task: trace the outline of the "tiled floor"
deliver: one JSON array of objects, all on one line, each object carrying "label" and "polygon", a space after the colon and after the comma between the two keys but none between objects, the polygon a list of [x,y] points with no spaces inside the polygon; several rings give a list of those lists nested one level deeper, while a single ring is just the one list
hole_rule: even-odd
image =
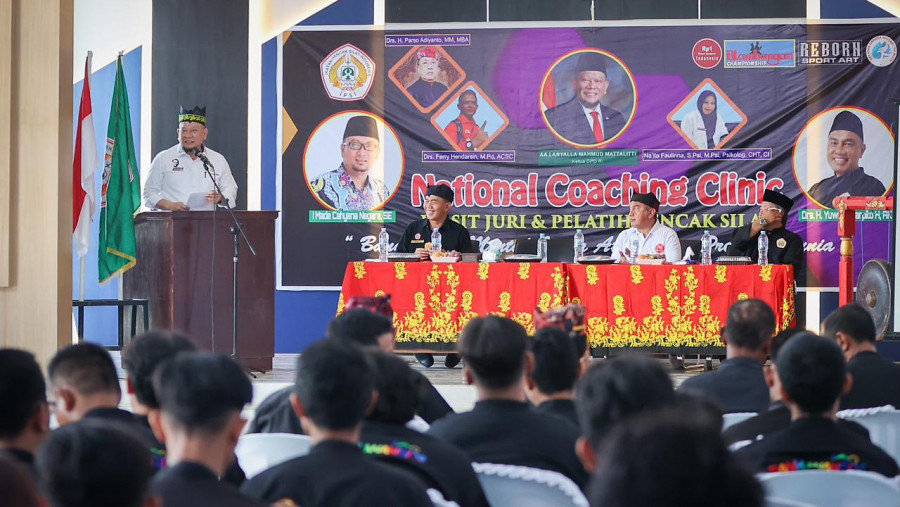
[{"label": "tiled floor", "polygon": [[[444,356],[436,355],[434,367],[426,368],[419,364],[412,355],[404,355],[409,365],[416,370],[423,372],[456,411],[470,410],[475,401],[475,393],[474,388],[465,384],[461,366],[450,369],[444,366]],[[255,407],[270,394],[293,383],[297,354],[276,354],[273,363],[273,370],[257,376],[253,379],[254,397],[251,408],[246,411],[245,415],[251,417]],[[675,372],[667,359],[663,356],[656,356],[661,367],[668,371],[676,388],[688,377],[703,371],[701,367],[691,365],[691,358],[687,359],[688,371]],[[120,364],[120,352],[112,352],[116,365]],[[123,399],[122,408],[130,408],[127,399]],[[120,371],[120,378],[124,378],[124,372]],[[594,359],[595,363],[605,359]]]}]

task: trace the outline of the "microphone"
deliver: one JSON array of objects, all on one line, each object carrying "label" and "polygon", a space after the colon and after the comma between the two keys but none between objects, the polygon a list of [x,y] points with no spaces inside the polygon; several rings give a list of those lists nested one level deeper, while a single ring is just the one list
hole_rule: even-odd
[{"label": "microphone", "polygon": [[212,165],[207,157],[201,152],[196,148],[195,147],[192,151],[193,155],[197,157],[208,166],[212,166]]}]

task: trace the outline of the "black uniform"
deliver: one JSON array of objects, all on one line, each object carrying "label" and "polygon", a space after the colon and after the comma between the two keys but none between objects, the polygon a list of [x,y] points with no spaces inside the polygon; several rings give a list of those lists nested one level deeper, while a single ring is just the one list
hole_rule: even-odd
[{"label": "black uniform", "polygon": [[748,412],[760,412],[766,409],[769,405],[770,400],[768,387],[765,381],[762,364],[752,358],[738,357],[723,361],[718,370],[701,374],[687,379],[679,386],[679,391],[690,392],[696,392],[709,398],[718,403],[725,413]]},{"label": "black uniform", "polygon": [[850,172],[841,177],[831,176],[813,185],[809,190],[809,195],[819,203],[831,209],[834,198],[846,194],[850,196],[881,196],[885,194],[886,190],[883,183],[875,177],[865,174],[864,169],[862,167]]},{"label": "black uniform", "polygon": [[564,419],[572,423],[577,429],[579,425],[574,401],[570,399],[556,399],[546,401],[535,407],[535,410],[540,413],[550,414]]},{"label": "black uniform", "polygon": [[747,464],[757,473],[794,471],[799,470],[829,468],[835,470],[851,469],[876,472],[889,477],[895,477],[900,471],[897,464],[892,457],[863,437],[838,425],[834,420],[816,416],[807,416],[792,422],[787,428],[735,452],[735,456]]},{"label": "black uniform", "polygon": [[[768,410],[754,417],[733,425],[722,432],[722,437],[726,444],[731,445],[740,442],[750,441],[750,443],[763,439],[780,430],[787,428],[791,422],[790,410],[782,401],[772,402]],[[842,419],[838,419],[838,425],[869,440],[869,431],[863,426],[855,422]]]},{"label": "black uniform", "polygon": [[166,465],[166,452],[164,444],[160,443],[155,436],[150,426],[146,416],[140,416],[124,410],[114,407],[102,407],[93,409],[85,413],[83,417],[90,419],[95,419],[115,422],[125,426],[137,435],[142,441],[146,443],[151,453],[155,470],[162,470]]},{"label": "black uniform", "polygon": [[4,454],[8,457],[22,465],[36,480],[38,476],[36,468],[34,455],[27,451],[15,448],[7,448],[5,449],[0,449],[0,453]]},{"label": "black uniform", "polygon": [[476,475],[466,454],[451,444],[431,436],[410,429],[402,425],[371,421],[367,421],[362,429],[361,446],[363,452],[387,464],[413,472],[429,487],[439,490],[447,500],[455,501],[462,507],[485,507],[489,505]]},{"label": "black uniform", "polygon": [[432,505],[423,483],[413,475],[383,464],[365,455],[357,445],[335,441],[323,441],[313,447],[307,455],[285,462],[267,470],[245,482],[240,491],[252,498],[272,502],[288,498],[301,507],[427,507]]},{"label": "black uniform", "polygon": [[[770,264],[791,264],[794,268],[794,278],[800,283],[803,279],[804,258],[803,241],[800,236],[782,227],[771,231],[766,231],[769,238],[768,259]],[[751,223],[737,229],[733,232],[727,254],[733,256],[749,256],[753,262],[757,262],[759,257],[758,248],[758,235],[750,236]]]},{"label": "black uniform", "polygon": [[900,408],[900,367],[877,353],[867,351],[855,355],[848,363],[848,371],[853,377],[852,390],[841,399],[840,409],[847,409],[877,407],[887,405],[892,405],[896,408]]},{"label": "black uniform", "polygon": [[535,412],[528,403],[509,400],[478,401],[472,411],[449,415],[435,422],[427,433],[457,446],[467,453],[473,462],[505,464],[525,466],[558,472],[568,477],[581,487],[585,486],[588,476],[575,453],[575,444],[580,435],[576,428],[554,416]]},{"label": "black uniform", "polygon": [[151,483],[150,489],[152,494],[160,496],[165,507],[261,507],[269,504],[252,500],[244,496],[232,485],[219,480],[213,471],[201,464],[190,462],[181,462],[156,474]]},{"label": "black uniform", "polygon": [[[442,251],[456,251],[462,253],[475,253],[469,231],[459,223],[447,218],[439,230],[441,234]],[[407,228],[400,240],[398,247],[398,252],[412,253],[418,248],[424,248],[425,243],[431,242],[432,229],[428,218],[412,222]]]}]

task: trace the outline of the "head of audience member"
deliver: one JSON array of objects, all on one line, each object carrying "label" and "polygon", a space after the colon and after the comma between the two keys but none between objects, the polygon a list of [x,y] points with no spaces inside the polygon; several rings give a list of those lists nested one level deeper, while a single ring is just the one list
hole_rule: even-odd
[{"label": "head of audience member", "polygon": [[579,375],[580,364],[573,341],[564,331],[554,328],[542,328],[529,341],[529,349],[534,359],[534,366],[526,380],[526,395],[533,405],[539,405],[547,400],[559,399],[574,399],[574,393],[575,383]]},{"label": "head of audience member", "polygon": [[525,401],[524,386],[525,376],[533,369],[533,356],[527,352],[527,333],[521,325],[511,319],[495,316],[485,316],[470,320],[460,334],[458,342],[459,353],[464,361],[463,373],[467,383],[476,386],[478,400],[503,399]]},{"label": "head of audience member", "polygon": [[385,316],[363,308],[355,308],[344,312],[333,319],[329,324],[327,330],[328,338],[346,343],[353,343],[366,349],[375,349],[390,353],[393,349],[396,335],[392,320]]},{"label": "head of audience member", "polygon": [[122,352],[122,365],[127,374],[126,383],[131,402],[132,410],[135,414],[147,415],[150,409],[159,408],[153,389],[152,380],[153,374],[160,365],[169,359],[183,352],[190,352],[196,350],[196,346],[185,336],[175,331],[161,330],[152,330],[133,338],[129,344]]},{"label": "head of audience member", "polygon": [[402,358],[391,354],[376,352],[371,355],[376,377],[376,389],[379,395],[377,402],[366,418],[370,421],[399,425],[404,425],[414,417],[423,395],[425,378],[410,368]]},{"label": "head of audience member", "polygon": [[775,315],[771,308],[763,301],[756,299],[748,299],[734,303],[728,310],[726,324],[723,330],[722,340],[726,345],[726,355],[728,359],[739,357],[745,357],[754,359],[764,364],[769,354],[769,347],[775,328]]},{"label": "head of audience member", "polygon": [[762,507],[764,503],[764,491],[753,476],[739,464],[725,446],[718,430],[682,407],[673,407],[643,413],[628,424],[619,425],[605,442],[600,452],[600,462],[589,489],[589,498],[592,505],[607,507],[633,507],[638,506],[675,507],[701,505],[709,507]]},{"label": "head of audience member", "polygon": [[8,448],[21,450],[33,454],[49,432],[49,409],[46,396],[46,384],[40,367],[31,353],[15,349],[0,349],[0,424],[0,449]]},{"label": "head of audience member", "polygon": [[7,507],[42,507],[44,503],[38,493],[33,475],[21,464],[10,456],[0,453],[0,489],[3,493],[3,504]]},{"label": "head of audience member", "polygon": [[675,404],[675,395],[671,380],[663,368],[648,358],[635,355],[625,355],[599,364],[591,368],[579,381],[576,388],[576,407],[582,436],[577,442],[576,450],[587,471],[592,472],[596,466],[596,453],[603,441],[616,425],[642,412]]},{"label": "head of audience member", "polygon": [[874,322],[868,311],[862,306],[857,303],[851,303],[837,309],[826,318],[822,326],[822,335],[836,341],[848,361],[861,352],[876,352],[876,331]]},{"label": "head of audience member", "polygon": [[777,334],[772,340],[770,347],[770,362],[765,366],[763,371],[766,382],[769,388],[770,400],[773,403],[781,400],[781,385],[776,366],[777,357],[781,349],[787,342],[791,338],[806,331],[803,328],[795,327],[783,331]]},{"label": "head of audience member", "polygon": [[123,427],[108,421],[87,419],[58,428],[48,437],[37,453],[36,463],[43,491],[53,507],[125,507],[158,506],[157,498],[147,496],[149,480],[152,474],[151,455],[145,444]]},{"label": "head of audience member", "polygon": [[51,360],[48,367],[48,375],[55,404],[55,413],[60,426],[81,420],[87,412],[97,408],[116,408],[121,400],[121,390],[114,362],[104,347],[90,343],[79,343],[62,348]]},{"label": "head of audience member", "polygon": [[722,432],[724,421],[724,412],[721,406],[715,401],[708,397],[695,392],[689,391],[686,392],[676,391],[674,405],[682,410],[686,413],[692,414],[693,418],[699,423],[715,428],[718,432]]},{"label": "head of audience member", "polygon": [[151,410],[150,421],[157,438],[167,446],[167,460],[172,464],[188,461],[206,465],[221,477],[233,459],[234,449],[246,422],[240,413],[252,398],[252,385],[241,367],[232,359],[226,356],[196,352],[181,354],[162,364],[153,375],[153,387],[160,409]]},{"label": "head of audience member", "polygon": [[586,334],[585,315],[585,308],[579,303],[570,303],[563,306],[550,309],[543,312],[536,308],[534,314],[534,322],[537,329],[552,327],[565,331],[569,336],[573,343],[580,364],[579,379],[591,365],[592,360]]},{"label": "head of audience member", "polygon": [[844,357],[836,343],[809,332],[803,332],[793,337],[780,350],[776,363],[777,372],[782,386],[781,395],[784,402],[791,409],[792,419],[810,415],[834,417],[839,407],[840,396],[849,391],[852,386],[852,378],[846,370],[846,363]]},{"label": "head of audience member", "polygon": [[358,442],[363,419],[377,402],[375,372],[370,357],[359,347],[341,340],[325,339],[311,345],[298,358],[294,392],[291,396],[291,403],[305,433],[310,436],[314,444],[324,440],[334,440],[354,443]]}]

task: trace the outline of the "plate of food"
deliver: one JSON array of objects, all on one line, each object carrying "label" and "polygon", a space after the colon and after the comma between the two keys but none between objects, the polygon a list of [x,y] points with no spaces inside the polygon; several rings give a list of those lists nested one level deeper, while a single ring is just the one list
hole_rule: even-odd
[{"label": "plate of food", "polygon": [[388,254],[388,261],[393,262],[416,262],[420,260],[418,254],[412,253],[393,252]]},{"label": "plate of food", "polygon": [[504,261],[509,262],[541,262],[541,258],[535,254],[515,254],[504,257]]},{"label": "plate of food", "polygon": [[615,259],[610,256],[606,255],[587,255],[579,258],[577,263],[584,264],[610,264],[615,263]]},{"label": "plate of food", "polygon": [[636,263],[642,265],[659,265],[664,264],[666,260],[664,256],[660,255],[643,254],[638,256]]},{"label": "plate of food", "polygon": [[442,263],[453,263],[461,261],[460,253],[455,251],[439,251],[437,252],[433,252],[430,254],[430,258],[433,262]]}]

